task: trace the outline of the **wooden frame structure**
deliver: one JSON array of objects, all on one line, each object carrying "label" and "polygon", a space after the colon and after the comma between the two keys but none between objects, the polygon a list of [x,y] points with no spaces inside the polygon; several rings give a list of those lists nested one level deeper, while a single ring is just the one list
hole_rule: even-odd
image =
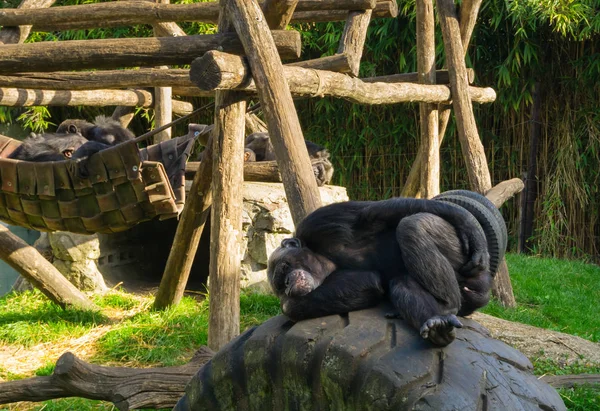
[{"label": "wooden frame structure", "polygon": [[[169,5],[167,0],[152,3],[125,1],[49,8],[53,0],[24,0],[19,9],[4,9],[1,16],[0,47],[0,94],[27,95],[29,89],[36,89],[35,95],[84,92],[100,88],[153,87],[163,115],[157,127],[168,121],[170,99],[168,94],[215,96],[215,129],[207,144],[204,160],[196,169],[189,198],[186,203],[154,305],[159,309],[177,303],[181,299],[203,228],[212,206],[209,347],[218,349],[239,333],[239,250],[241,227],[241,201],[238,188],[243,181],[243,138],[249,122],[245,108],[249,94],[258,94],[265,115],[294,222],[298,222],[321,204],[292,96],[315,97],[329,95],[364,104],[420,103],[422,146],[409,180],[410,194],[431,197],[439,192],[439,148],[451,104],[456,116],[461,144],[472,189],[484,193],[491,188],[490,174],[474,120],[472,101],[485,103],[495,101],[495,90],[470,86],[473,72],[466,68],[464,58],[481,0],[463,0],[460,12],[460,25],[454,0],[436,0],[436,8],[442,30],[448,65],[447,71],[436,71],[435,60],[433,0],[417,0],[418,72],[367,79],[357,78],[369,22],[372,18],[395,17],[398,11],[395,0],[223,0],[218,2]],[[30,28],[58,30],[133,24],[152,23],[157,38],[72,41],[13,45],[7,43],[23,43]],[[297,32],[284,30],[290,22],[312,22],[345,20],[346,24],[337,53],[332,56],[282,65],[282,60],[300,57],[300,38]],[[185,36],[174,21],[219,22],[219,33],[214,35]],[[190,70],[172,69],[164,66],[192,63]],[[93,68],[102,70],[91,72],[61,72],[61,70]],[[126,122],[127,110],[119,109],[115,113]],[[51,104],[55,99],[38,99],[33,102]],[[114,70],[138,65],[140,70]]]}]

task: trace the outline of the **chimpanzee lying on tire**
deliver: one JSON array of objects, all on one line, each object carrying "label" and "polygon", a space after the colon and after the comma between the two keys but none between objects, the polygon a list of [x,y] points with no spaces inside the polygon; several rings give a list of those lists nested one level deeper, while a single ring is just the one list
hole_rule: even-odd
[{"label": "chimpanzee lying on tire", "polygon": [[[309,215],[297,226],[295,238],[287,239],[271,255],[268,266],[268,276],[271,286],[281,301],[283,312],[294,321],[363,309],[377,304],[384,298],[389,298],[398,312],[390,315],[399,315],[420,331],[422,337],[437,345],[445,346],[455,339],[455,327],[463,327],[456,315],[467,315],[488,303],[493,277],[506,246],[506,228],[498,211],[484,196],[468,191],[442,193],[437,200],[424,200],[397,198],[375,202],[350,201],[322,207]],[[492,256],[492,267],[488,247]]]}]

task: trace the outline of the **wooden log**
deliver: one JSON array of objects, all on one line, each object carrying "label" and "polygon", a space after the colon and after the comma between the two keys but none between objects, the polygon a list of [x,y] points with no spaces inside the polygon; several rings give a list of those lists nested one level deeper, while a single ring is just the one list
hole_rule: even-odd
[{"label": "wooden log", "polygon": [[[424,85],[408,83],[366,83],[358,79],[343,74],[320,70],[306,69],[298,67],[283,66],[281,71],[287,82],[292,95],[302,97],[331,96],[345,99],[356,103],[373,105],[380,104],[393,104],[407,102],[427,102],[432,103],[449,102],[451,98],[450,87],[443,85]],[[243,57],[212,50],[193,62],[190,71],[190,79],[200,88],[204,90],[227,89],[235,89],[247,92],[255,92],[258,88],[250,76],[251,71],[246,60]],[[493,89],[485,88],[469,87],[470,98],[477,102],[491,102],[495,100],[496,95]]]},{"label": "wooden log", "polygon": [[471,188],[475,191],[483,193],[491,188],[491,180],[485,153],[478,133],[468,88],[464,54],[455,7],[453,0],[436,0],[439,17],[448,64],[453,100],[453,107],[456,118],[461,146],[466,165]]},{"label": "wooden log", "polygon": [[[420,124],[421,144],[423,148],[423,153],[420,159],[422,164],[421,169],[420,190],[423,198],[431,198],[440,193],[440,163],[437,104],[420,103]],[[416,4],[417,13],[416,17],[417,25],[417,60],[419,84],[436,84],[435,55],[435,26],[433,6],[433,0],[418,0]]]},{"label": "wooden log", "polygon": [[545,375],[539,378],[550,385],[555,388],[572,388],[578,386],[596,386],[600,385],[600,374],[579,374],[575,375]]},{"label": "wooden log", "polygon": [[[406,82],[411,83],[415,83],[419,82],[419,76],[417,72],[413,72],[409,73],[404,73],[382,76],[366,78],[362,78],[361,80],[367,83],[379,82],[396,83],[402,83]],[[449,84],[449,77],[448,70],[435,70],[435,76],[436,84]],[[469,84],[474,83],[475,74],[474,70],[470,68],[467,68],[467,72]],[[2,77],[0,77],[0,86],[1,82]],[[294,65],[295,63],[288,65]]]},{"label": "wooden log", "polygon": [[[293,16],[292,21],[294,23],[315,23],[322,22],[345,21],[348,16],[348,11],[341,9],[336,10],[307,11],[303,12],[296,11]],[[377,18],[395,18],[398,14],[398,6],[396,0],[386,0],[384,1],[378,1],[377,6],[373,9],[371,17],[372,19]]]},{"label": "wooden log", "polygon": [[5,225],[0,224],[0,258],[14,269],[55,303],[64,308],[74,308],[88,310],[100,310],[85,295],[72,284],[49,262],[34,248],[12,233],[8,229]]},{"label": "wooden log", "polygon": [[345,54],[348,58],[350,66],[350,73],[357,77],[359,74],[360,65],[369,23],[371,19],[372,10],[363,10],[361,11],[351,11],[348,15],[337,52],[339,54]]},{"label": "wooden log", "polygon": [[251,113],[246,113],[245,118],[245,123],[246,135],[248,135],[257,132],[268,132],[267,127],[265,123],[255,114]]},{"label": "wooden log", "polygon": [[262,7],[268,26],[272,29],[278,29],[280,30],[285,29],[290,22],[295,9],[298,3],[298,0],[265,0],[261,7]]},{"label": "wooden log", "polygon": [[[125,26],[144,24],[170,24],[175,21],[195,21],[207,23],[218,23],[218,4],[214,2],[184,4],[162,5],[139,1],[121,1],[113,3],[83,4],[75,6],[68,6],[54,7],[44,12],[35,12],[31,13],[16,9],[4,9],[0,15],[0,26],[13,26],[23,24],[33,25],[35,31],[59,31],[91,28]],[[297,10],[301,13],[315,13],[323,15],[323,11],[336,11],[334,18],[344,13],[343,21],[348,10],[362,10],[375,7],[375,0],[298,0]],[[378,14],[386,16],[386,7],[381,5]],[[327,17],[321,15],[320,20]],[[31,2],[40,0],[27,0]],[[303,15],[303,19],[308,17]]]},{"label": "wooden log", "polygon": [[513,178],[513,179],[504,181],[496,185],[486,192],[485,196],[497,207],[500,208],[507,200],[511,198],[515,195],[523,190],[524,184],[522,180],[518,178]]},{"label": "wooden log", "polygon": [[[0,24],[3,27],[0,31],[0,44],[21,44],[25,42],[31,30],[31,25],[8,25]],[[56,0],[22,0],[22,1],[16,10],[37,9],[47,8],[54,4]]]},{"label": "wooden log", "polygon": [[226,3],[229,16],[243,44],[257,87],[258,95],[266,117],[269,131],[283,179],[285,189],[293,220],[296,225],[307,215],[321,206],[320,196],[311,165],[298,118],[287,81],[282,73],[283,68],[270,31],[260,8],[255,1],[229,0]]},{"label": "wooden log", "polygon": [[[190,64],[191,56],[199,56],[212,49],[222,49],[234,53],[243,53],[240,41],[235,33],[223,33],[211,35],[200,35],[181,37],[103,39],[97,40],[76,40],[57,42],[42,42],[17,45],[6,45],[0,48],[0,73],[9,73],[29,71],[51,71],[96,68],[94,69],[146,66]],[[283,58],[296,58],[300,56],[301,42],[299,33],[294,31],[274,31],[272,34],[278,51]]]},{"label": "wooden log", "polygon": [[203,156],[205,160],[194,175],[192,185],[179,221],[170,252],[154,303],[154,309],[163,309],[179,303],[185,290],[191,268],[205,224],[207,220],[212,202],[212,192],[211,188],[212,174],[212,155],[213,145],[211,136],[208,140]]},{"label": "wooden log", "polygon": [[[101,107],[110,106],[153,107],[154,101],[151,93],[145,90],[112,90],[65,91],[0,88],[0,106],[26,107],[31,106],[82,106],[80,105]],[[183,115],[188,114],[192,111],[192,104],[187,102],[178,101],[173,106],[174,113]]]},{"label": "wooden log", "polygon": [[142,408],[172,408],[183,395],[187,383],[214,354],[209,348],[201,347],[189,363],[179,366],[150,368],[112,367],[101,366],[85,362],[69,352],[62,354],[56,364],[53,374],[49,376],[36,377],[0,383],[0,405],[21,401],[43,401],[57,398],[78,397],[112,402],[121,411]]}]

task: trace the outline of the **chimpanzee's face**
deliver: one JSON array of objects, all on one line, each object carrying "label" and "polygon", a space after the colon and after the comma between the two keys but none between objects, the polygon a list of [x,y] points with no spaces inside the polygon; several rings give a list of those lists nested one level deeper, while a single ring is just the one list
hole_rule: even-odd
[{"label": "chimpanzee's face", "polygon": [[269,259],[267,271],[268,279],[272,288],[277,296],[300,297],[309,293],[319,286],[322,282],[330,273],[330,269],[325,268],[327,264],[323,264],[323,257],[314,253],[302,245],[299,239],[295,238],[283,240],[281,245],[272,254]]}]

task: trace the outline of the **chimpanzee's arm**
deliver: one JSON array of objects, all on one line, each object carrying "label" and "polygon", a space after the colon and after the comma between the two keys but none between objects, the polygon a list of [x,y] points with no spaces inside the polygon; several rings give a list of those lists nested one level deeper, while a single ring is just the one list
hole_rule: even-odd
[{"label": "chimpanzee's arm", "polygon": [[280,297],[283,313],[295,321],[329,315],[346,313],[375,306],[384,299],[384,289],[382,285],[380,274],[370,271],[339,270],[334,272],[317,288],[305,296],[292,298],[285,296]]},{"label": "chimpanzee's arm", "polygon": [[442,218],[454,226],[463,247],[465,255],[471,256],[478,264],[483,263],[487,254],[487,241],[484,233],[474,216],[462,207],[441,201],[406,198],[395,198],[383,201],[373,202],[361,212],[358,218],[358,225],[367,227],[379,223],[383,223],[395,228],[402,218],[418,213],[430,213]]}]

